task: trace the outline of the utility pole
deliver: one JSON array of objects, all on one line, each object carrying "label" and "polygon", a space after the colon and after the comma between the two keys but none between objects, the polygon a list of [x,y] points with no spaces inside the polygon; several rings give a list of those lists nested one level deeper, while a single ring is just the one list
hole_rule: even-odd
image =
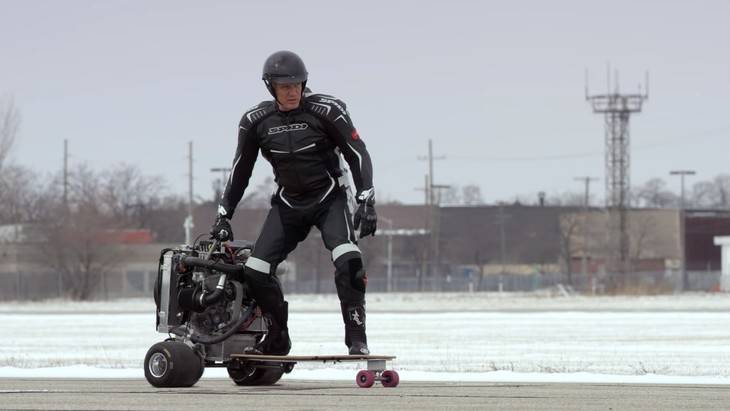
[{"label": "utility pole", "polygon": [[575,180],[584,182],[585,186],[584,200],[583,205],[583,217],[581,221],[582,246],[581,261],[581,270],[583,275],[587,277],[587,264],[588,242],[588,236],[586,230],[588,219],[588,211],[590,204],[590,185],[591,181],[596,181],[599,179],[587,176],[583,177],[576,177]]},{"label": "utility pole", "polygon": [[500,235],[500,262],[502,266],[501,270],[503,275],[505,273],[506,255],[506,241],[505,224],[512,216],[504,213],[504,207],[501,203],[498,209],[498,213],[495,219],[495,224],[499,225]]},{"label": "utility pole", "polygon": [[189,245],[192,244],[192,229],[194,228],[193,213],[193,142],[189,140],[188,147],[188,215],[185,220],[183,225],[185,230],[185,243]]},{"label": "utility pole", "polygon": [[585,186],[584,196],[584,200],[583,205],[586,210],[589,207],[590,197],[590,184],[592,181],[596,181],[599,179],[597,178],[586,176],[582,177],[575,177],[574,180],[583,182]]},{"label": "utility pole", "polygon": [[424,193],[424,206],[428,206],[429,202],[429,178],[428,174],[424,174],[424,183],[423,187],[418,187],[413,190],[419,191],[423,191]]},{"label": "utility pole", "polygon": [[428,141],[428,153],[427,158],[419,157],[419,159],[428,160],[428,174],[427,172],[428,180],[427,187],[428,205],[433,207],[434,201],[433,184],[434,184],[433,159],[432,141],[430,138]]},{"label": "utility pole", "polygon": [[618,72],[615,73],[613,92],[612,89],[610,65],[607,69],[607,90],[605,94],[590,95],[588,89],[588,73],[586,69],[585,92],[585,98],[591,105],[595,114],[604,114],[605,130],[606,205],[612,222],[617,222],[615,229],[610,230],[610,235],[618,235],[618,278],[614,278],[613,287],[619,288],[623,287],[626,275],[629,270],[629,246],[627,209],[629,205],[630,175],[630,142],[629,123],[631,115],[641,113],[643,102],[648,99],[648,73],[645,74],[645,85],[644,89],[639,85],[637,93],[621,94],[618,82]]},{"label": "utility pole", "polygon": [[439,264],[439,247],[438,212],[437,214],[438,205],[436,201],[435,190],[442,187],[435,184],[433,160],[438,160],[445,159],[445,156],[434,157],[432,140],[428,139],[428,157],[419,156],[418,160],[424,160],[428,162],[428,178],[426,187],[428,191],[427,196],[427,208],[429,225],[427,227],[430,233],[430,237],[428,249],[428,263],[427,268],[428,276],[431,277],[434,272],[434,268]]},{"label": "utility pole", "polygon": [[434,170],[434,166],[433,164],[434,160],[442,160],[446,158],[445,156],[434,157],[433,152],[433,148],[432,141],[430,138],[428,141],[428,155],[424,157],[425,156],[419,156],[418,159],[422,161],[428,161],[428,169],[427,182],[426,186],[428,191],[426,195],[428,205],[431,206],[436,203],[436,198],[434,192],[435,185]]},{"label": "utility pole", "polygon": [[[416,188],[416,190],[424,192],[424,211],[425,209],[424,218],[425,218],[424,225],[425,229],[431,231],[431,225],[429,203],[429,178],[428,174],[424,174],[424,184],[423,188]],[[418,274],[418,283],[417,287],[418,291],[423,291],[424,282],[423,280],[426,273],[427,272],[428,262],[430,258],[430,237],[429,239],[429,243],[425,245],[423,255],[421,262],[421,268]]]},{"label": "utility pole", "polygon": [[689,287],[690,289],[688,274],[686,267],[686,224],[685,201],[685,176],[695,175],[697,173],[693,170],[672,170],[669,175],[679,175],[681,183],[680,208],[680,246],[681,264],[682,286],[682,291],[689,291]]}]

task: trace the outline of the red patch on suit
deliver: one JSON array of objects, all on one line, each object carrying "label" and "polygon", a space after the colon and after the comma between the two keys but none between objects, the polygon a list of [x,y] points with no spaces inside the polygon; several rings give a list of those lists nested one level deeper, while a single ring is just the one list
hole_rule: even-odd
[{"label": "red patch on suit", "polygon": [[356,129],[353,129],[351,133],[351,136],[353,140],[357,140],[359,139],[359,135]]}]

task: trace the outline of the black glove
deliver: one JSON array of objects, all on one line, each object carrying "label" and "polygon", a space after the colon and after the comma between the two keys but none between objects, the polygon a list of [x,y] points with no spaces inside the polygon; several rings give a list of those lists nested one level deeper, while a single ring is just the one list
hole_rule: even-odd
[{"label": "black glove", "polygon": [[374,189],[371,188],[360,193],[357,197],[357,201],[359,206],[354,215],[354,228],[356,229],[360,228],[360,232],[359,237],[362,238],[370,235],[374,236],[377,228],[377,215],[374,208]]},{"label": "black glove", "polygon": [[229,220],[224,216],[219,215],[216,220],[211,229],[210,233],[213,238],[217,239],[222,242],[229,241],[233,241],[233,234]]}]

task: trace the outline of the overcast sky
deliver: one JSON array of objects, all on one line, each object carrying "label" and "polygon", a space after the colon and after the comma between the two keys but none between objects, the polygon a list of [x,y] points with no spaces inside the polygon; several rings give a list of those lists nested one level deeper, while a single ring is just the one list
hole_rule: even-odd
[{"label": "overcast sky", "polygon": [[[17,162],[47,172],[61,170],[63,139],[69,139],[72,165],[86,162],[98,170],[120,161],[140,166],[146,173],[165,176],[172,192],[186,193],[187,141],[195,142],[195,194],[212,197],[210,167],[230,166],[236,145],[238,120],[246,109],[269,97],[260,79],[263,61],[273,52],[284,48],[297,52],[307,64],[312,91],[332,94],[346,101],[354,121],[373,158],[378,198],[421,203],[426,163],[417,158],[426,154],[428,138],[433,140],[435,154],[446,158],[435,163],[435,183],[457,185],[478,184],[486,201],[511,200],[517,195],[534,198],[541,189],[549,194],[582,189],[575,176],[595,176],[602,180],[592,188],[603,197],[604,159],[603,119],[584,101],[584,70],[589,69],[592,93],[606,91],[606,63],[619,70],[622,90],[635,92],[647,69],[651,75],[650,96],[642,113],[631,118],[631,182],[636,185],[656,176],[666,178],[676,190],[678,182],[667,175],[671,168],[690,168],[699,172],[694,181],[730,171],[730,1],[714,1],[391,1],[256,1],[0,1],[0,93],[12,93],[24,119],[13,157]],[[251,182],[253,186],[272,173],[269,165],[260,157]]]}]

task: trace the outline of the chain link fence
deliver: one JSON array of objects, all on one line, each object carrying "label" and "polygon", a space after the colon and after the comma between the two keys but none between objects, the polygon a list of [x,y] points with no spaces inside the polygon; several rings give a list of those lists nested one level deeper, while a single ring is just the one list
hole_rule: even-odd
[{"label": "chain link fence", "polygon": [[[480,278],[457,275],[434,276],[427,278],[397,276],[391,279],[390,292],[476,292],[480,291],[525,292],[560,286],[579,292],[601,294],[605,293],[610,274],[594,275],[572,274],[572,285],[567,280],[567,275],[560,273],[530,274],[485,275]],[[3,282],[0,288],[0,301],[40,300],[66,297],[62,280],[57,274],[46,272],[0,273]],[[151,298],[157,270],[136,269],[108,275],[100,279],[92,299],[137,298]],[[648,294],[681,292],[681,272],[641,272],[628,274],[625,293]],[[296,280],[282,276],[281,281],[285,294],[330,294],[336,292],[333,275],[329,275],[318,279]],[[721,271],[689,271],[690,291],[719,292]],[[387,278],[377,277],[368,279],[368,292],[387,292],[389,288]]]}]

